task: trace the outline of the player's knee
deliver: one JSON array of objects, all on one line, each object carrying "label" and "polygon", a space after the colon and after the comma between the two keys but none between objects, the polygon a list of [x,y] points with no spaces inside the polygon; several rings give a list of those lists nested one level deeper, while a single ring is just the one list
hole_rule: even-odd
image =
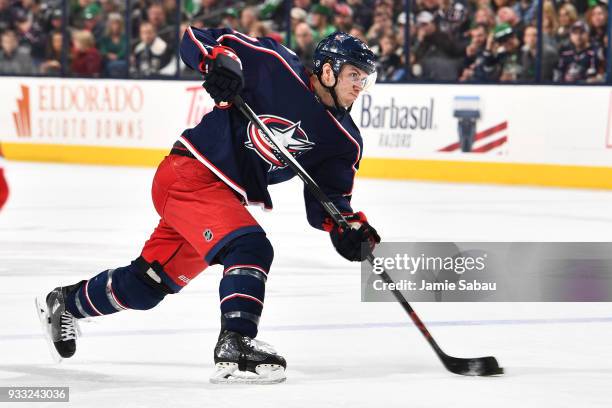
[{"label": "player's knee", "polygon": [[256,265],[268,271],[273,261],[274,253],[272,245],[263,232],[257,232],[243,235],[233,240],[225,246],[218,256],[218,260],[226,267],[236,265]]},{"label": "player's knee", "polygon": [[123,300],[128,307],[132,309],[143,310],[151,309],[161,302],[167,294],[175,293],[163,280],[161,276],[164,274],[163,267],[157,262],[150,264],[144,258],[140,257],[132,262],[130,266],[115,269],[113,272],[113,288],[118,298]]}]

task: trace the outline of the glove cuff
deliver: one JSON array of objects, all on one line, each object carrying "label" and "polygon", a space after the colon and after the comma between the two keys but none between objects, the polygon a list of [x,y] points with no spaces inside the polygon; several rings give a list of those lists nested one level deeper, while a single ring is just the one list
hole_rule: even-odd
[{"label": "glove cuff", "polygon": [[242,69],[242,65],[241,61],[234,50],[230,47],[224,46],[219,45],[212,48],[211,52],[203,56],[202,60],[198,67],[201,73],[204,75],[208,74],[208,64],[209,60],[215,60],[220,55],[224,55],[231,58],[235,61],[240,65],[240,69]]},{"label": "glove cuff", "polygon": [[[362,224],[367,222],[367,218],[363,212],[360,211],[355,213],[341,213],[350,224],[357,223]],[[326,232],[330,232],[337,227],[336,223],[330,217],[326,217],[323,222],[322,227]]]}]

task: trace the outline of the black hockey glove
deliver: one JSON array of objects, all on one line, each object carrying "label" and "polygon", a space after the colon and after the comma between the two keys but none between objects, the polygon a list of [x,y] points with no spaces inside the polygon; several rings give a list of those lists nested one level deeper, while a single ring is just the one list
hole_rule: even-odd
[{"label": "black hockey glove", "polygon": [[[351,229],[343,229],[330,220],[326,220],[324,227],[330,234],[331,240],[337,252],[346,259],[350,261],[363,261],[374,249],[381,239],[377,232],[367,221],[367,217],[361,212],[350,214],[343,214],[351,226]],[[367,244],[369,249],[362,254],[361,248],[362,242]]]},{"label": "black hockey glove", "polygon": [[244,80],[241,61],[236,54],[231,48],[222,46],[215,46],[209,54],[205,56],[200,65],[200,69],[204,75],[204,82],[202,85],[214,100],[217,105],[223,102],[230,102],[242,91],[244,84]]}]

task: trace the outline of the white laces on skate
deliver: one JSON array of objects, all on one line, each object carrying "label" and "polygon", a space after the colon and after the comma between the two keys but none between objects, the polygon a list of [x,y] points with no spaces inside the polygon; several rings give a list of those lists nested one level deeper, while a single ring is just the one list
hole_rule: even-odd
[{"label": "white laces on skate", "polygon": [[61,341],[75,340],[77,336],[77,331],[78,329],[76,323],[76,319],[68,312],[64,312],[61,316]]}]

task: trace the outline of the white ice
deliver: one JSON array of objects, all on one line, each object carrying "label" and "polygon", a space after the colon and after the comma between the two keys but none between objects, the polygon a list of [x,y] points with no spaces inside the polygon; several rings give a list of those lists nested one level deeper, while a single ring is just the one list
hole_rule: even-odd
[{"label": "white ice", "polygon": [[[224,386],[208,384],[218,327],[218,296],[219,266],[208,269],[178,295],[169,296],[156,308],[148,312],[129,311],[85,323],[75,358],[53,365],[33,308],[33,297],[62,284],[71,284],[108,268],[125,265],[136,256],[158,220],[150,200],[150,184],[155,169],[84,166],[8,162],[6,172],[13,192],[0,217],[0,386],[70,386],[70,407],[443,407],[609,407],[612,403],[612,313],[610,304],[546,303],[419,303],[414,306],[447,354],[466,357],[495,355],[508,373],[498,378],[462,377],[447,373],[399,305],[392,303],[360,303],[360,265],[348,263],[336,255],[325,233],[311,229],[305,221],[300,182],[294,181],[272,188],[275,210],[269,214],[253,209],[275,247],[276,258],[267,285],[266,304],[259,337],[275,346],[288,360],[287,383],[271,386]],[[354,193],[354,207],[365,212],[386,241],[612,241],[612,192],[599,191],[404,182],[358,179]]]}]

